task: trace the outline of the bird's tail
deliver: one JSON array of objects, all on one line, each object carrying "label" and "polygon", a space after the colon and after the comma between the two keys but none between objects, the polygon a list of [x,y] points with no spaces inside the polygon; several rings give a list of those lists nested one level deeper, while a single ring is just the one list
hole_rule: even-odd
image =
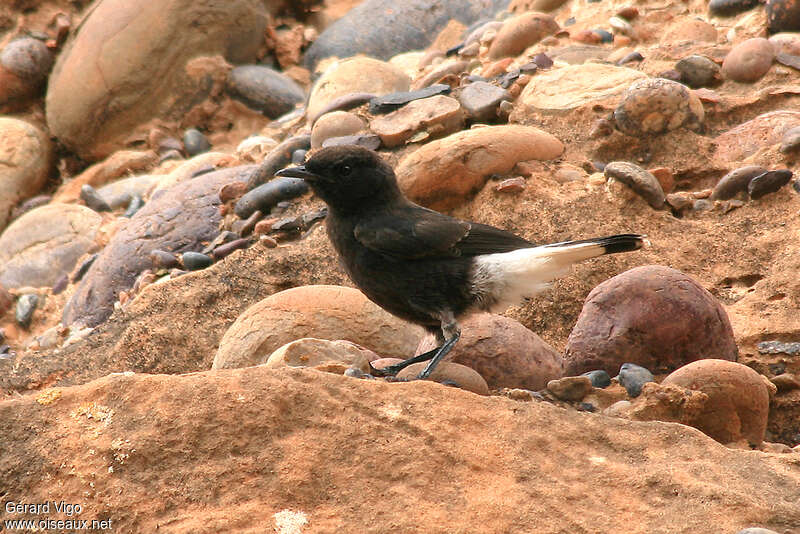
[{"label": "bird's tail", "polygon": [[483,297],[479,299],[478,307],[491,311],[498,311],[536,294],[549,287],[552,281],[565,273],[571,265],[592,258],[608,254],[637,250],[646,243],[646,236],[635,234],[620,234],[611,236],[575,241],[570,241],[529,248],[518,249],[510,252],[482,255],[475,258],[475,269],[473,277],[476,293]]}]

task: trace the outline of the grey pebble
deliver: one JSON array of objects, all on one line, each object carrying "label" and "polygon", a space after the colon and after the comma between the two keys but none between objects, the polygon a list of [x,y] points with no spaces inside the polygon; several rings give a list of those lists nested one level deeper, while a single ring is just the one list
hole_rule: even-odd
[{"label": "grey pebble", "polygon": [[184,267],[188,270],[192,271],[204,269],[213,264],[213,259],[208,255],[197,252],[186,252],[181,255],[181,260]]},{"label": "grey pebble", "polygon": [[277,171],[289,164],[294,153],[298,150],[310,150],[311,138],[310,134],[302,134],[296,135],[284,141],[270,151],[264,158],[261,164],[256,167],[251,173],[247,179],[247,189],[251,190],[259,186],[272,179]]},{"label": "grey pebble", "polygon": [[54,56],[45,43],[40,40],[29,37],[23,37],[9,42],[0,52],[0,64],[17,76],[35,85],[44,82],[47,78],[54,61]]},{"label": "grey pebble", "polygon": [[26,328],[29,326],[34,312],[39,302],[39,296],[32,293],[31,293],[20,296],[18,300],[15,311],[15,317],[16,321],[21,327]]},{"label": "grey pebble", "polygon": [[693,202],[692,206],[692,210],[696,212],[703,212],[713,210],[714,206],[713,202],[706,199],[698,199]]},{"label": "grey pebble", "polygon": [[642,388],[645,383],[654,381],[653,374],[647,369],[641,366],[631,363],[624,363],[620,369],[618,377],[619,382],[626,390],[631,397],[638,397],[641,393]]},{"label": "grey pebble", "polygon": [[80,195],[80,199],[84,201],[87,207],[97,212],[111,212],[111,207],[102,198],[94,187],[88,184],[84,184],[81,188]]},{"label": "grey pebble", "polygon": [[79,282],[85,275],[98,257],[99,255],[98,253],[94,253],[87,257],[74,272],[72,278],[72,282],[75,283]]},{"label": "grey pebble", "polygon": [[665,195],[660,184],[653,174],[632,163],[628,162],[617,161],[608,163],[604,169],[604,173],[607,178],[614,178],[628,186],[644,199],[655,209],[661,209],[665,203]]},{"label": "grey pebble", "polygon": [[792,170],[784,169],[769,171],[753,178],[749,183],[747,189],[751,199],[758,199],[768,194],[776,192],[791,181],[793,175]]},{"label": "grey pebble", "polygon": [[131,195],[131,197],[127,207],[123,215],[124,217],[129,218],[133,217],[144,205],[145,203],[141,196],[137,194]]},{"label": "grey pebble", "polygon": [[345,370],[344,375],[345,376],[355,378],[365,378],[366,374],[362,371],[359,369],[355,367],[350,367]]},{"label": "grey pebble", "polygon": [[548,55],[544,53],[537,53],[532,59],[533,63],[537,65],[540,69],[548,69],[552,67],[554,63],[552,59]]},{"label": "grey pebble", "polygon": [[645,59],[639,51],[635,51],[628,54],[619,60],[617,61],[617,65],[623,65],[631,62],[642,61]]},{"label": "grey pebble", "polygon": [[373,114],[382,114],[391,112],[407,104],[412,101],[430,97],[442,94],[449,94],[452,88],[446,84],[434,84],[427,87],[413,91],[392,93],[372,98],[369,102],[369,112]]},{"label": "grey pebble", "polygon": [[800,70],[800,56],[786,53],[784,52],[780,52],[775,56],[775,60],[779,63],[797,70]]},{"label": "grey pebble", "polygon": [[596,406],[590,403],[586,402],[582,402],[578,404],[577,409],[579,411],[588,412],[592,413],[597,411],[597,410]]},{"label": "grey pebble", "polygon": [[268,213],[274,205],[281,201],[291,199],[301,195],[308,191],[308,184],[300,178],[280,177],[268,182],[253,189],[241,197],[237,202],[234,210],[237,216],[243,219],[248,217],[257,210],[263,213]]},{"label": "grey pebble", "polygon": [[795,127],[788,130],[783,136],[781,141],[780,152],[784,153],[788,153],[797,151],[800,146],[800,127]]},{"label": "grey pebble", "polygon": [[328,212],[326,206],[325,208],[304,214],[302,216],[302,222],[304,227],[308,228],[313,224],[318,221],[323,220],[327,217]]},{"label": "grey pebble", "polygon": [[171,269],[179,267],[180,263],[177,256],[173,253],[159,249],[155,249],[150,252],[149,256],[152,261],[155,268]]},{"label": "grey pebble", "polygon": [[486,82],[474,82],[463,88],[458,98],[461,105],[472,120],[479,121],[490,121],[497,118],[497,111],[500,104],[503,100],[513,100],[507,90]]},{"label": "grey pebble", "polygon": [[182,153],[177,150],[168,150],[168,151],[161,153],[158,162],[159,164],[163,162],[173,160],[180,160],[184,159]]},{"label": "grey pebble", "polygon": [[190,128],[184,133],[183,140],[186,152],[190,156],[195,156],[209,151],[212,146],[204,134],[195,128]]},{"label": "grey pebble", "polygon": [[753,178],[766,172],[766,168],[752,165],[738,168],[723,176],[715,186],[710,197],[711,200],[726,200],[731,198],[742,191],[746,191],[749,183]]},{"label": "grey pebble", "polygon": [[381,144],[381,140],[379,136],[375,134],[357,134],[353,135],[332,137],[325,140],[322,144],[323,148],[332,146],[355,145],[363,147],[369,150],[377,150]]},{"label": "grey pebble", "polygon": [[593,387],[598,388],[604,388],[608,387],[611,383],[611,379],[609,375],[606,371],[601,369],[602,370],[595,370],[587,372],[582,374],[582,376],[587,376],[590,380]]},{"label": "grey pebble", "polygon": [[68,274],[64,273],[57,279],[53,286],[51,290],[53,295],[57,295],[61,293],[68,287],[69,283],[69,279]]},{"label": "grey pebble", "polygon": [[757,344],[758,352],[764,354],[777,354],[800,355],[800,342],[785,342],[774,340],[776,341],[764,341]]},{"label": "grey pebble", "polygon": [[303,149],[299,149],[292,152],[291,162],[298,165],[304,163],[308,151]]},{"label": "grey pebble", "polygon": [[253,65],[236,66],[229,74],[226,89],[231,96],[253,109],[260,111],[266,116],[273,119],[277,118],[295,109],[296,104],[303,102],[305,95],[303,89],[287,76],[266,66]]},{"label": "grey pebble", "polygon": [[705,87],[713,84],[718,81],[721,81],[719,65],[707,57],[700,55],[690,55],[677,62],[674,69],[681,73],[681,81],[693,88]]},{"label": "grey pebble", "polygon": [[289,217],[281,219],[273,224],[271,228],[273,231],[280,232],[295,232],[299,231],[303,229],[303,219],[301,215],[296,217]]},{"label": "grey pebble", "polygon": [[601,42],[605,43],[609,43],[613,42],[613,34],[607,30],[601,29],[595,29],[591,31],[601,38]]}]

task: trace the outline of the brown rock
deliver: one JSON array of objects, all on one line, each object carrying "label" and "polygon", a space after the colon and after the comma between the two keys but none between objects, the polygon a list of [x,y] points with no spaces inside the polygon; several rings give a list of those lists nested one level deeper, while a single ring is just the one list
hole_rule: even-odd
[{"label": "brown rock", "polygon": [[674,422],[691,426],[705,408],[709,399],[708,395],[700,391],[696,391],[673,384],[658,384],[654,382],[644,384],[640,395],[628,404],[620,405],[614,410],[614,416],[640,421],[651,421]]},{"label": "brown rock", "polygon": [[656,373],[672,370],[694,360],[712,357],[736,361],[738,351],[726,312],[719,302],[707,291],[691,278],[677,270],[657,265],[650,265],[629,270],[602,283],[589,294],[575,326],[568,339],[566,350],[566,373],[571,375],[602,368],[613,376],[624,362],[635,363]]},{"label": "brown rock", "polygon": [[400,187],[411,199],[438,210],[462,203],[466,197],[482,187],[490,175],[508,173],[519,161],[554,159],[563,152],[564,146],[560,141],[548,133],[536,128],[516,125],[505,125],[479,128],[460,132],[427,144],[402,159],[396,170]]},{"label": "brown rock", "polygon": [[651,173],[632,163],[621,161],[607,163],[604,173],[607,178],[613,178],[623,183],[629,187],[650,204],[655,209],[660,209],[664,206],[665,200],[665,195],[660,183]]},{"label": "brown rock", "polygon": [[746,439],[751,445],[758,445],[763,441],[769,409],[769,394],[761,375],[744,365],[724,360],[709,359],[694,362],[680,368],[665,378],[663,384],[667,385],[672,384],[705,393],[709,397],[702,411],[686,423],[699,429],[722,444]]},{"label": "brown rock", "polygon": [[792,373],[783,373],[776,376],[771,379],[772,383],[776,386],[778,392],[783,392],[800,389],[800,379]]},{"label": "brown rock", "polygon": [[692,17],[675,17],[663,36],[663,42],[673,42],[688,41],[716,43],[718,36],[717,29],[711,23]]},{"label": "brown rock", "polygon": [[214,369],[250,366],[265,360],[281,346],[297,339],[308,337],[337,340],[344,339],[368,348],[382,355],[406,358],[411,356],[423,331],[420,327],[405,322],[390,315],[371,302],[358,290],[345,287],[323,286],[303,286],[279,292],[253,305],[238,317],[222,338],[213,365]]},{"label": "brown rock", "polygon": [[98,247],[96,240],[102,217],[92,210],[83,206],[51,203],[32,210],[26,213],[7,227],[0,237],[0,284],[8,288],[33,287],[50,287],[62,276],[71,272],[79,258],[89,251]]},{"label": "brown rock", "polygon": [[[56,486],[66,503],[82,503],[82,517],[113,518],[114,532],[190,532],[282,531],[307,520],[302,532],[475,532],[476,525],[489,534],[505,532],[574,532],[579,524],[585,530],[639,534],[658,532],[705,532],[710,524],[719,532],[734,533],[746,525],[759,525],[782,533],[800,521],[796,498],[800,491],[796,454],[775,455],[721,448],[698,432],[677,424],[638,423],[583,414],[538,402],[520,403],[501,397],[483,397],[421,381],[399,384],[355,380],[306,370],[256,368],[175,376],[115,374],[78,388],[55,388],[0,403],[6,449],[0,460],[9,501],[25,494],[28,502],[47,502]],[[192,515],[176,514],[168,526],[154,510],[193,510]],[[529,477],[548,482],[532,489]],[[415,487],[415,491],[398,491],[399,486]]]},{"label": "brown rock", "polygon": [[622,100],[614,112],[614,118],[620,130],[629,135],[635,136],[656,135],[668,132],[684,126],[697,130],[703,123],[705,114],[702,104],[697,96],[682,84],[662,78],[653,78],[635,81],[627,90]]},{"label": "brown rock", "polygon": [[660,167],[648,170],[658,181],[665,194],[671,193],[674,187],[675,183],[674,177],[671,169],[666,167]]},{"label": "brown rock", "polygon": [[772,44],[776,54],[781,53],[785,53],[793,55],[800,55],[800,34],[792,32],[790,33],[777,33],[769,37],[768,41]]},{"label": "brown rock", "polygon": [[464,116],[458,100],[444,95],[438,95],[413,101],[393,112],[373,119],[369,128],[380,137],[383,145],[390,148],[401,145],[419,131],[426,130],[433,134],[446,135],[461,129],[464,121]]},{"label": "brown rock", "polygon": [[254,62],[261,47],[270,9],[277,9],[279,5],[251,0],[234,0],[221,4],[207,0],[168,0],[156,3],[145,0],[103,0],[86,13],[79,30],[59,55],[49,81],[46,101],[48,125],[52,133],[62,142],[86,159],[98,160],[120,148],[141,125],[143,137],[149,128],[144,124],[154,118],[181,120],[191,108],[208,96],[215,82],[223,86],[229,67],[225,61],[237,64]]},{"label": "brown rock", "polygon": [[748,185],[753,178],[767,172],[766,168],[759,166],[750,165],[735,169],[723,176],[715,186],[710,197],[711,200],[726,200],[732,198],[740,192],[747,191]]},{"label": "brown rock", "polygon": [[765,75],[770,68],[775,56],[774,48],[766,38],[752,38],[744,41],[733,48],[723,61],[722,72],[725,78],[740,82],[755,82]]},{"label": "brown rock", "polygon": [[496,59],[509,56],[516,56],[532,45],[549,35],[556,33],[559,29],[559,25],[552,16],[542,13],[528,12],[508,20],[498,32],[489,49],[489,59]]},{"label": "brown rock", "polygon": [[0,233],[9,222],[12,210],[17,203],[39,193],[50,173],[52,166],[52,147],[48,136],[32,125],[20,120],[0,116]]},{"label": "brown rock", "polygon": [[[441,362],[435,369],[427,380],[442,383],[442,382],[451,383],[462,389],[481,395],[485,396],[489,394],[489,390],[486,382],[476,371],[469,367],[451,362]],[[404,379],[415,379],[424,369],[427,362],[422,362],[410,365],[398,373],[397,378]]]},{"label": "brown rock", "polygon": [[[460,322],[462,334],[459,341],[448,355],[446,359],[473,368],[483,377],[491,388],[521,388],[535,390],[541,389],[552,379],[560,378],[563,373],[563,357],[534,333],[515,320],[498,315],[488,314],[475,314]],[[416,354],[421,354],[437,347],[436,340],[429,336],[422,340],[416,350]]]},{"label": "brown rock", "polygon": [[308,102],[307,113],[308,117],[315,117],[331,102],[337,98],[352,93],[370,93],[378,95],[409,90],[410,79],[401,69],[389,63],[366,57],[355,57],[336,62],[328,68],[313,87]]},{"label": "brown rock", "polygon": [[550,380],[546,386],[548,391],[559,399],[567,401],[572,401],[576,402],[581,400],[593,390],[590,378],[586,376],[570,376],[554,380]]},{"label": "brown rock", "polygon": [[352,135],[366,129],[366,125],[365,121],[355,114],[343,111],[335,111],[322,115],[314,124],[311,135],[311,147],[314,149],[322,147],[324,141],[330,138]]},{"label": "brown rock", "polygon": [[291,367],[313,367],[332,362],[342,363],[349,367],[355,367],[366,373],[370,370],[369,362],[378,358],[375,353],[350,341],[340,340],[330,340],[311,338],[303,338],[288,343],[277,349],[263,362],[259,362],[270,368]]},{"label": "brown rock", "polygon": [[53,63],[53,53],[41,40],[30,37],[23,37],[11,41],[0,51],[0,108],[6,108],[13,109],[25,104],[25,100],[35,97],[43,87]]},{"label": "brown rock", "polygon": [[466,71],[470,64],[468,61],[459,59],[441,63],[424,75],[415,79],[411,88],[415,90],[427,87],[433,84],[437,83],[451,75],[458,75]]},{"label": "brown rock", "polygon": [[779,143],[786,132],[792,128],[800,125],[800,112],[789,110],[778,110],[762,114],[719,135],[715,140],[718,147],[717,153],[721,160],[731,162],[740,161],[754,154],[762,148],[771,146]]},{"label": "brown rock", "polygon": [[78,200],[83,185],[90,185],[94,187],[99,187],[128,174],[142,171],[151,167],[157,162],[158,156],[154,151],[118,151],[107,159],[88,168],[73,179],[61,186],[54,196],[54,202],[74,202]]}]

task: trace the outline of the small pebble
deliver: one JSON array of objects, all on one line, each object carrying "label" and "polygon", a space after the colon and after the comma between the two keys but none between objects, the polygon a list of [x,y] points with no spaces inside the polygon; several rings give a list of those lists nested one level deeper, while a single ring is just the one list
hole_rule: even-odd
[{"label": "small pebble", "polygon": [[209,151],[212,146],[204,134],[195,128],[189,128],[184,134],[183,141],[186,152],[189,156],[194,156]]},{"label": "small pebble", "polygon": [[41,40],[29,37],[22,37],[9,42],[0,52],[0,65],[21,79],[31,84],[31,88],[34,89],[46,81],[54,60],[53,54]]},{"label": "small pebble", "polygon": [[72,283],[76,283],[80,281],[85,275],[96,260],[100,254],[94,253],[87,257],[78,267],[74,272],[72,276]]},{"label": "small pebble", "polygon": [[788,0],[766,0],[766,10],[768,29],[769,33],[790,32],[796,32],[800,31],[800,7],[795,2]]},{"label": "small pebble", "polygon": [[266,235],[261,235],[259,238],[259,244],[267,248],[275,248],[278,246],[278,242],[270,236]]},{"label": "small pebble", "polygon": [[155,268],[160,269],[160,268],[167,269],[178,268],[180,264],[178,257],[173,253],[157,249],[150,251],[149,256]]},{"label": "small pebble", "polygon": [[696,130],[702,125],[705,115],[703,106],[699,99],[684,84],[661,78],[646,78],[635,82],[626,90],[622,100],[615,110],[613,116],[618,127],[622,132],[632,136],[657,135],[683,127]]},{"label": "small pebble", "polygon": [[283,218],[276,222],[272,226],[272,230],[278,232],[295,232],[299,231],[303,229],[303,225],[302,216],[296,217],[289,217]]},{"label": "small pebble", "polygon": [[796,389],[800,389],[800,379],[792,373],[783,373],[772,378],[771,377],[771,382],[776,386],[779,392],[789,391]]},{"label": "small pebble", "polygon": [[619,382],[626,390],[631,397],[638,397],[641,393],[642,388],[645,383],[655,381],[652,373],[647,369],[632,363],[625,363],[621,366],[618,378]]},{"label": "small pebble", "polygon": [[614,178],[628,186],[644,199],[655,209],[661,209],[665,203],[665,194],[659,182],[651,173],[632,163],[619,161],[608,163],[605,168],[604,173],[607,178]]},{"label": "small pebble", "polygon": [[639,13],[638,9],[634,6],[625,6],[617,10],[616,15],[625,19],[629,21],[633,20],[638,17]]},{"label": "small pebble", "polygon": [[303,214],[302,219],[303,226],[307,228],[319,221],[323,220],[327,217],[328,213],[327,207],[323,207],[322,209],[317,210]]},{"label": "small pebble", "polygon": [[81,188],[80,195],[80,199],[84,201],[87,207],[97,212],[110,212],[111,210],[110,206],[100,197],[95,188],[88,184],[84,184]]},{"label": "small pebble", "polygon": [[524,389],[512,389],[507,392],[507,395],[510,399],[518,401],[529,401],[533,400],[532,392],[528,390]]},{"label": "small pebble", "polygon": [[366,375],[363,371],[355,367],[350,367],[345,370],[344,375],[345,376],[355,378],[364,378]]},{"label": "small pebble", "polygon": [[272,180],[251,190],[239,199],[236,204],[235,209],[236,215],[243,219],[249,217],[253,212],[257,210],[263,213],[268,213],[274,205],[281,201],[290,199],[302,195],[308,191],[308,184],[300,178],[280,177]]},{"label": "small pebble", "polygon": [[695,200],[692,206],[693,211],[698,212],[703,212],[712,210],[714,206],[713,202],[705,199],[699,199]]},{"label": "small pebble", "polygon": [[768,170],[764,167],[751,165],[735,169],[724,176],[717,182],[710,197],[711,200],[726,200],[732,198],[741,191],[746,191],[749,183],[755,177],[765,173]]},{"label": "small pebble", "polygon": [[125,212],[123,213],[123,217],[130,218],[134,216],[144,205],[144,201],[139,194],[132,195]]},{"label": "small pebble", "polygon": [[534,63],[541,69],[548,69],[552,67],[554,63],[552,59],[548,55],[544,53],[540,53],[535,55],[532,59],[533,63]]},{"label": "small pebble", "polygon": [[592,413],[597,411],[597,407],[592,404],[587,402],[582,402],[578,404],[577,409],[579,411],[588,412]]},{"label": "small pebble", "polygon": [[681,81],[691,87],[694,88],[706,87],[720,81],[720,68],[713,60],[701,55],[690,55],[677,62],[675,69],[681,73]]},{"label": "small pebble", "polygon": [[769,171],[753,178],[749,183],[747,189],[751,199],[758,199],[768,194],[776,192],[791,181],[793,174],[791,170],[785,169]]},{"label": "small pebble", "polygon": [[781,142],[780,151],[783,153],[787,153],[796,152],[800,146],[800,127],[795,127],[788,130],[783,136]]},{"label": "small pebble", "polygon": [[617,60],[617,65],[624,65],[628,63],[642,61],[645,59],[639,51],[635,51],[628,54],[623,57],[618,61]]},{"label": "small pebble", "polygon": [[497,118],[497,111],[499,106],[502,101],[510,99],[508,91],[486,82],[475,82],[464,87],[459,95],[458,99],[462,107],[471,119],[477,121],[490,121]]},{"label": "small pebble", "polygon": [[62,274],[56,281],[52,288],[52,294],[57,295],[61,293],[68,287],[69,283],[69,278],[66,274]]},{"label": "small pebble", "polygon": [[39,302],[39,296],[36,294],[31,293],[20,296],[17,302],[15,313],[15,317],[16,321],[21,327],[26,328],[29,326],[34,312]]},{"label": "small pebble", "polygon": [[547,384],[547,390],[559,399],[567,401],[579,401],[591,392],[592,387],[591,380],[585,376],[573,376],[549,381]]},{"label": "small pebble", "polygon": [[520,177],[514,177],[502,181],[495,186],[495,190],[499,193],[517,193],[522,191],[525,187],[525,182],[524,178]]},{"label": "small pebble", "polygon": [[609,25],[615,30],[621,33],[626,35],[630,35],[633,33],[633,29],[632,25],[628,21],[623,18],[616,16],[614,16],[609,19]]},{"label": "small pebble", "polygon": [[218,194],[221,202],[226,203],[242,197],[247,191],[246,184],[240,181],[236,181],[223,185],[220,189]]},{"label": "small pebble", "polygon": [[365,134],[360,134],[332,137],[327,139],[322,143],[322,147],[324,148],[332,146],[355,145],[363,147],[369,150],[377,150],[381,145],[381,140],[380,136],[370,133]]},{"label": "small pebble", "polygon": [[599,36],[600,42],[605,43],[609,43],[613,42],[614,38],[613,34],[607,30],[601,29],[595,29],[591,32]]},{"label": "small pebble", "polygon": [[611,385],[611,379],[608,373],[604,370],[594,370],[582,374],[581,376],[585,376],[589,378],[593,387],[598,388],[605,388]]},{"label": "small pebble", "polygon": [[395,110],[407,104],[412,101],[442,94],[449,94],[451,90],[451,86],[444,84],[434,84],[424,88],[414,91],[393,93],[372,98],[369,103],[369,112],[373,114],[384,114]]},{"label": "small pebble", "polygon": [[307,155],[308,151],[303,149],[299,149],[292,152],[291,162],[298,165],[303,164]]},{"label": "small pebble", "polygon": [[222,245],[218,247],[213,250],[213,256],[215,260],[219,260],[229,255],[234,251],[240,249],[247,248],[250,242],[249,239],[244,238],[240,238]]},{"label": "small pebble", "polygon": [[198,252],[186,252],[181,255],[181,262],[184,268],[188,270],[193,271],[204,269],[212,265],[213,261],[212,257]]},{"label": "small pebble", "polygon": [[219,233],[209,244],[202,249],[202,254],[210,255],[214,249],[222,245],[230,242],[240,238],[240,235],[234,231],[224,230]]}]

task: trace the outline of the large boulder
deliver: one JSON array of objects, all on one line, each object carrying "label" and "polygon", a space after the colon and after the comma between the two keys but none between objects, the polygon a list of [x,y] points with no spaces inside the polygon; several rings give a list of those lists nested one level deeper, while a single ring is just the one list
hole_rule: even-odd
[{"label": "large boulder", "polygon": [[155,118],[162,120],[181,120],[189,109],[204,100],[218,74],[225,82],[219,61],[203,62],[202,57],[219,56],[232,63],[253,62],[262,46],[269,13],[283,3],[277,0],[231,0],[224,2],[209,0],[167,0],[156,2],[145,0],[99,0],[88,11],[77,32],[59,56],[50,78],[46,102],[48,124],[52,133],[63,143],[86,159],[97,160],[119,148],[142,125]]}]

